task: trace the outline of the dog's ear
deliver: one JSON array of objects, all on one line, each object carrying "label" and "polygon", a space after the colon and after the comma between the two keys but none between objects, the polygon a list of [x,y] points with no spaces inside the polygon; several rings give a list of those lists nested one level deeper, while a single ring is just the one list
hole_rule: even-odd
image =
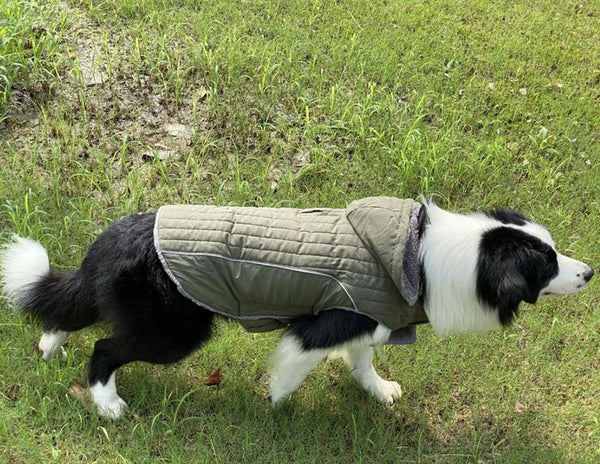
[{"label": "dog's ear", "polygon": [[515,228],[509,227],[499,227],[484,233],[480,243],[480,250],[477,269],[477,291],[480,301],[493,310],[498,311],[498,315],[503,325],[510,324],[518,312],[518,305],[522,301],[532,304],[536,302],[541,290],[546,284],[556,264],[556,254],[551,247],[537,238]]}]

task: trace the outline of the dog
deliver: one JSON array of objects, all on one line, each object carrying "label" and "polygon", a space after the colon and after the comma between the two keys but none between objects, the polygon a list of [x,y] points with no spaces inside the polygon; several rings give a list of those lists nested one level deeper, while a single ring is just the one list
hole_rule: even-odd
[{"label": "dog", "polygon": [[[19,310],[40,320],[44,331],[38,346],[44,360],[65,355],[62,345],[70,333],[101,321],[113,326],[113,336],[95,342],[89,366],[89,391],[100,415],[112,419],[120,418],[128,404],[117,394],[115,375],[117,368],[134,361],[165,364],[177,361],[187,356],[209,338],[214,317],[228,314],[196,300],[174,279],[156,242],[157,212],[129,216],[110,225],[89,248],[79,270],[72,273],[62,273],[52,269],[45,249],[37,242],[16,236],[4,249],[0,259],[3,293]],[[547,229],[514,210],[500,209],[466,215],[449,212],[425,200],[422,206],[415,202],[410,211],[419,213],[413,225],[416,241],[413,245],[418,279],[416,305],[422,305],[426,317],[410,321],[408,337],[414,336],[414,323],[428,322],[437,335],[484,331],[508,325],[517,315],[520,302],[535,303],[540,296],[573,294],[582,290],[594,275],[591,266],[559,253]],[[277,320],[285,331],[275,351],[269,384],[269,400],[276,405],[293,393],[318,362],[334,352],[342,357],[354,377],[370,394],[389,406],[402,395],[399,383],[382,379],[372,366],[374,348],[390,341],[393,329],[372,316],[341,305]],[[260,276],[274,266],[258,266],[250,286],[260,286],[266,295],[287,298],[287,289],[276,288],[277,282]],[[317,272],[293,272],[292,281],[315,277],[336,281],[321,270]],[[219,286],[223,271],[205,274],[211,286]],[[340,210],[310,210],[318,219]],[[226,258],[236,265],[234,280],[245,272],[234,258]],[[375,226],[374,233],[393,228],[387,218],[385,226]],[[220,240],[230,246],[234,236],[229,231]],[[243,208],[235,213],[263,212],[262,208]],[[271,233],[272,222],[260,229],[265,237]],[[367,226],[373,226],[367,204]],[[294,238],[302,249],[304,236]],[[298,215],[305,212],[286,209],[287,213]],[[278,209],[269,209],[268,213],[277,217]],[[333,282],[347,293],[343,283]]]}]

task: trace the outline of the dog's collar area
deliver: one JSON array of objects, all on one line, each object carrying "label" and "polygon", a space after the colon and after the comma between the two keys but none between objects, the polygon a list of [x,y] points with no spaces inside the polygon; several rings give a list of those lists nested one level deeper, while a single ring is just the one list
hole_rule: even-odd
[{"label": "dog's collar area", "polygon": [[422,230],[424,226],[426,217],[425,211],[425,207],[415,201],[411,209],[402,267],[401,286],[400,290],[403,297],[409,305],[414,305],[422,295],[422,265],[419,254],[422,235]]},{"label": "dog's collar area", "polygon": [[[415,202],[411,210],[405,250],[403,260],[401,286],[401,292],[403,297],[410,305],[414,305],[422,296],[423,286],[422,280],[423,276],[422,263],[419,256],[421,240],[427,219],[426,208],[422,205]],[[385,344],[392,345],[403,345],[414,344],[416,341],[416,325],[410,325],[393,331],[392,331],[388,339]]]}]

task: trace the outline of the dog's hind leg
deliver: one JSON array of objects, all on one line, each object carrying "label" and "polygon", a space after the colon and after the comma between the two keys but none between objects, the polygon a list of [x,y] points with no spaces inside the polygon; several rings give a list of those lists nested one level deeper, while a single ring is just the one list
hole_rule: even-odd
[{"label": "dog's hind leg", "polygon": [[[178,311],[171,309],[171,318],[157,318],[144,324],[141,318],[138,326],[130,325],[118,326],[119,330],[114,337],[97,341],[90,361],[89,374],[89,390],[101,416],[113,419],[119,418],[127,406],[117,393],[115,381],[115,373],[118,368],[130,362],[141,361],[157,364],[167,364],[181,360],[202,344],[210,336],[213,313],[198,307],[193,303],[182,300],[176,307]],[[170,308],[164,308],[166,312]]]},{"label": "dog's hind leg", "polygon": [[354,345],[342,348],[340,351],[345,362],[350,370],[352,377],[358,381],[368,392],[375,396],[378,400],[387,405],[392,405],[395,399],[401,398],[402,393],[400,385],[396,382],[383,380],[377,373],[372,365],[373,357],[373,347],[364,345]]},{"label": "dog's hind leg", "polygon": [[112,338],[107,339],[102,339],[97,341],[90,361],[89,374],[89,389],[93,402],[96,404],[99,415],[112,419],[118,419],[122,414],[127,406],[126,402],[120,398],[117,393],[115,379],[115,373],[117,368],[133,360],[126,350],[123,350],[121,344],[118,339]]},{"label": "dog's hind leg", "polygon": [[39,342],[38,347],[42,354],[42,360],[47,361],[54,357],[58,357],[59,359],[64,361],[67,355],[62,345],[68,337],[69,332],[60,330],[49,331],[51,330],[45,330],[42,335]]},{"label": "dog's hind leg", "polygon": [[320,360],[327,356],[331,349],[307,349],[303,348],[301,340],[293,334],[286,333],[277,347],[274,355],[273,364],[270,376],[269,396],[272,404],[274,405],[286,399],[289,395],[295,391]]}]

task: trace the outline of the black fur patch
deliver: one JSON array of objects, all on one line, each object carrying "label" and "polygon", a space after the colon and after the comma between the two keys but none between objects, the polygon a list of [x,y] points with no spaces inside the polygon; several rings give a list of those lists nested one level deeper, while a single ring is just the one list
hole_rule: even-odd
[{"label": "black fur patch", "polygon": [[97,381],[104,383],[116,368],[132,361],[141,361],[164,364],[174,362],[183,358],[209,338],[214,314],[184,297],[164,271],[154,247],[153,231],[155,214],[133,215],[113,224],[102,233],[91,247],[83,263],[80,271],[90,292],[94,294],[100,320],[113,324],[113,337],[97,341],[90,363],[89,381],[92,385]]},{"label": "black fur patch", "polygon": [[154,247],[153,231],[155,214],[129,216],[108,227],[91,246],[78,272],[70,274],[53,271],[27,290],[25,310],[42,320],[45,330],[57,330],[72,331],[81,329],[98,321],[109,323],[114,327],[112,337],[97,341],[90,361],[89,374],[90,386],[99,381],[104,385],[114,370],[131,361],[144,361],[154,363],[171,363],[183,358],[209,338],[214,314],[181,295],[162,267]]},{"label": "black fur patch", "polygon": [[519,212],[509,209],[495,209],[490,211],[486,211],[485,214],[489,217],[491,217],[505,224],[513,224],[519,226],[523,226],[527,224],[530,220]]},{"label": "black fur patch", "polygon": [[557,254],[549,245],[537,238],[521,230],[510,227],[498,227],[484,233],[480,243],[480,251],[477,268],[477,293],[480,300],[491,309],[497,311],[499,318],[503,325],[508,325],[518,313],[518,306],[521,301],[535,303],[540,292],[558,272]]},{"label": "black fur patch", "polygon": [[294,320],[291,324],[289,331],[300,339],[305,350],[320,348],[330,348],[344,343],[375,331],[378,324],[376,321],[367,316],[344,310],[328,310],[322,312],[315,316],[302,317]]}]

